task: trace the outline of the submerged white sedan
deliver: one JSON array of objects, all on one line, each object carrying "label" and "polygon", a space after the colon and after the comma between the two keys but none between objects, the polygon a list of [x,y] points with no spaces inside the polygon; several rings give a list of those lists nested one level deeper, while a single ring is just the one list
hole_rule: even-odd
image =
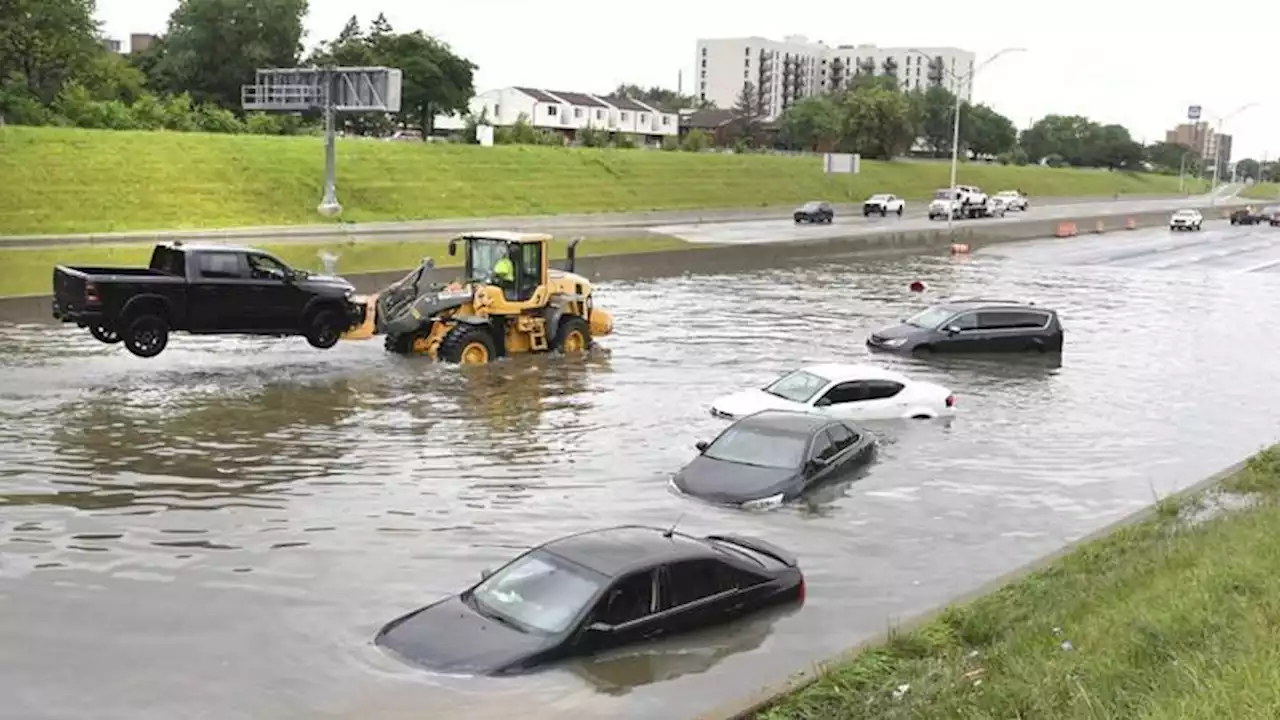
[{"label": "submerged white sedan", "polygon": [[736,419],[765,410],[786,410],[818,412],[849,420],[924,419],[947,417],[954,415],[956,397],[948,388],[931,382],[914,380],[902,374],[872,365],[831,363],[814,365],[788,372],[764,388],[745,390],[718,398],[712,404],[711,413],[717,417]]}]

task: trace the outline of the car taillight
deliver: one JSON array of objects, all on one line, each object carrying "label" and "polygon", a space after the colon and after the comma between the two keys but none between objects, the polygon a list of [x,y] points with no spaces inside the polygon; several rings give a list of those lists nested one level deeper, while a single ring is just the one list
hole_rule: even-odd
[{"label": "car taillight", "polygon": [[95,305],[100,303],[100,298],[96,284],[90,282],[86,282],[84,288],[84,300],[86,305]]},{"label": "car taillight", "polygon": [[800,580],[798,589],[799,601],[803,602],[806,594],[804,578],[802,574]]},{"label": "car taillight", "polygon": [[952,394],[947,396],[945,403],[946,407],[951,408],[955,406],[956,402],[956,398],[954,394]]}]

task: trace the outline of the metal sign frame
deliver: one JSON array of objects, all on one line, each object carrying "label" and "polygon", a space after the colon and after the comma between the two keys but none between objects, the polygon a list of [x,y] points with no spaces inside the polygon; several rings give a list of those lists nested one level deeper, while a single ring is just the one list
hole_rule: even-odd
[{"label": "metal sign frame", "polygon": [[394,113],[401,110],[402,72],[399,68],[379,67],[266,68],[256,70],[255,83],[241,87],[242,108],[252,111],[300,112],[321,109],[325,116],[326,175],[324,195],[317,209],[321,214],[331,217],[338,215],[343,209],[336,197],[335,170],[335,115],[340,112],[371,112]]}]

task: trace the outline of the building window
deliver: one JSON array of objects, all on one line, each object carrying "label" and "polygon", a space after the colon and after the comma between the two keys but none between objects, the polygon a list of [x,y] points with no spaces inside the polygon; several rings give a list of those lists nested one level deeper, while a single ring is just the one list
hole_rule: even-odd
[{"label": "building window", "polygon": [[701,61],[701,66],[704,70],[707,66],[707,61],[704,57]]},{"label": "building window", "polygon": [[583,109],[579,107],[574,107],[574,118],[581,118],[583,115]]},{"label": "building window", "polygon": [[643,124],[648,122],[647,114],[640,114],[639,118],[639,122]]},{"label": "building window", "polygon": [[595,114],[595,118],[598,120],[603,120],[603,111],[601,110],[596,110]]},{"label": "building window", "polygon": [[495,121],[500,115],[500,105],[496,103],[493,107],[493,114]]},{"label": "building window", "polygon": [[558,108],[553,105],[547,107],[547,114],[550,116],[556,116],[558,112]]},{"label": "building window", "polygon": [[701,48],[701,55],[706,58],[707,53],[707,49],[708,48],[705,47]]},{"label": "building window", "polygon": [[670,125],[670,116],[668,116],[664,115],[663,117],[662,115],[662,125],[666,126]]},{"label": "building window", "polygon": [[751,51],[750,47],[746,47],[745,50],[744,54],[749,56]]},{"label": "building window", "polygon": [[623,111],[621,112],[620,113],[620,120],[624,122],[628,121],[628,112],[624,111]]}]

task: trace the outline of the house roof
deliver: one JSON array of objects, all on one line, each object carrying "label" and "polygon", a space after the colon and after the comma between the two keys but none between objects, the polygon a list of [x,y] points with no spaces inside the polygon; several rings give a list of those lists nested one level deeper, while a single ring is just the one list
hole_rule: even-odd
[{"label": "house roof", "polygon": [[658,112],[657,110],[635,100],[626,97],[618,96],[605,96],[606,101],[621,110],[625,110],[641,112]]},{"label": "house roof", "polygon": [[736,117],[735,111],[727,109],[709,109],[696,111],[686,117],[681,118],[681,124],[686,127],[705,129],[718,129],[732,122]]},{"label": "house roof", "polygon": [[568,104],[586,107],[594,107],[607,108],[608,104],[593,96],[582,93],[553,90],[547,92],[562,99]]},{"label": "house roof", "polygon": [[535,100],[539,102],[560,103],[560,99],[542,90],[530,87],[514,86],[514,89],[533,98]]}]

